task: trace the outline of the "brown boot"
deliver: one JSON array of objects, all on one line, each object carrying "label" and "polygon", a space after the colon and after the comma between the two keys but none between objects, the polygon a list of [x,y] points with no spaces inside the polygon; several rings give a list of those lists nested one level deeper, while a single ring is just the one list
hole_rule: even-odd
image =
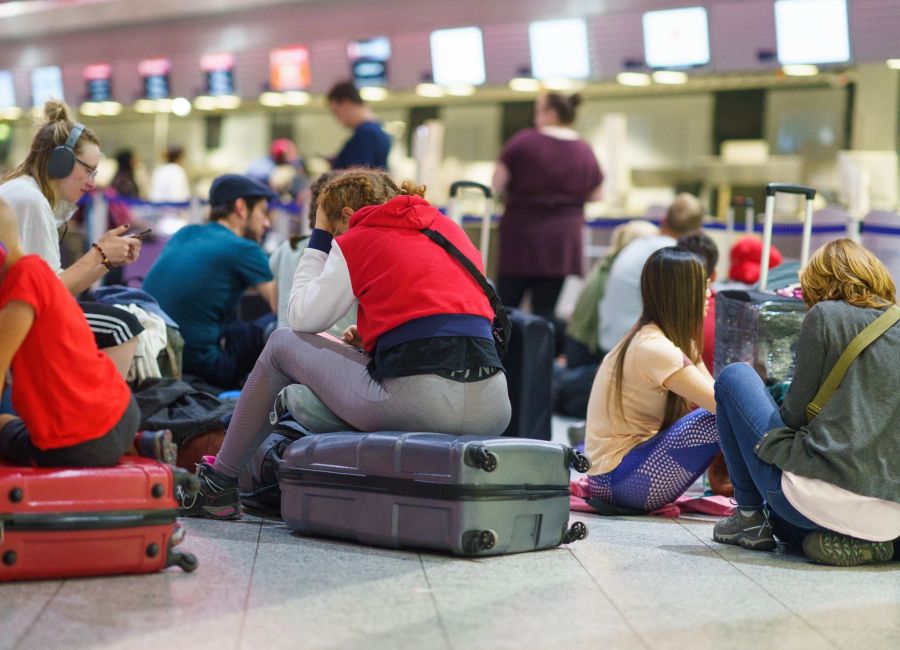
[{"label": "brown boot", "polygon": [[719,452],[714,458],[707,471],[707,475],[712,493],[715,495],[725,496],[730,498],[734,496],[734,491],[725,462],[723,453]]}]

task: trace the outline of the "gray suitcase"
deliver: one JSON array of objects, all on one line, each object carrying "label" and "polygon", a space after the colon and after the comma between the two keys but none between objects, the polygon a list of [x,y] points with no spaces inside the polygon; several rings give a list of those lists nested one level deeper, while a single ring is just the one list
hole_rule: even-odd
[{"label": "gray suitcase", "polygon": [[295,442],[286,451],[279,470],[282,497],[281,512],[286,525],[295,532],[349,539],[362,543],[396,548],[411,547],[450,551],[460,555],[496,555],[550,548],[584,538],[588,531],[581,521],[568,526],[570,467],[585,473],[591,465],[586,456],[561,444],[533,440],[424,433],[379,432],[366,434],[341,432],[306,437]]}]

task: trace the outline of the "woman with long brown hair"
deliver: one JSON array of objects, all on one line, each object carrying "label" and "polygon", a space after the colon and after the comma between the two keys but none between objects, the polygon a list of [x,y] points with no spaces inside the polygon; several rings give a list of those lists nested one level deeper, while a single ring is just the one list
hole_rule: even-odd
[{"label": "woman with long brown hair", "polygon": [[[853,359],[836,389],[826,401],[817,394],[846,348],[871,323],[896,311],[896,287],[886,267],[870,252],[848,239],[837,239],[818,249],[800,273],[803,298],[809,308],[798,339],[795,376],[780,408],[775,404],[756,372],[747,364],[734,364],[722,369],[715,384],[718,428],[738,507],[733,515],[715,524],[713,539],[753,550],[775,550],[776,538],[802,548],[808,557],[818,563],[845,566],[890,560],[895,551],[891,541],[900,538],[900,402],[897,391],[900,380],[900,326],[893,324]],[[807,408],[814,400],[822,409],[818,411]]]},{"label": "woman with long brown hair", "polygon": [[705,263],[687,249],[667,246],[652,253],[641,273],[642,314],[628,335],[607,354],[595,378],[588,406],[586,433],[586,452],[592,463],[589,479],[591,497],[610,507],[648,513],[676,499],[703,473],[719,450],[714,413],[713,380],[701,360],[704,318],[708,288]]}]

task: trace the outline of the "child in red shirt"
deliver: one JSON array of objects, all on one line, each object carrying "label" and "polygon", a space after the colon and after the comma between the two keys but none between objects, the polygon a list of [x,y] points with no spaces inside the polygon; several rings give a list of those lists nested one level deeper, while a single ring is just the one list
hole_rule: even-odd
[{"label": "child in red shirt", "polygon": [[111,360],[99,351],[83,312],[73,297],[45,262],[37,255],[25,255],[19,245],[16,220],[8,204],[0,200],[0,370],[0,393],[3,389],[10,368],[14,379],[12,390],[13,406],[20,417],[0,414],[0,459],[21,465],[54,466],[114,466],[132,443],[139,425],[140,413],[127,385]]}]

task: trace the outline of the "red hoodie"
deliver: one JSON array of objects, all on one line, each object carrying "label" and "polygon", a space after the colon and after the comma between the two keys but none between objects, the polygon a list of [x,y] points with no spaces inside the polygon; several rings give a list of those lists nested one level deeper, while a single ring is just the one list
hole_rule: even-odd
[{"label": "red hoodie", "polygon": [[434,315],[457,314],[481,316],[490,322],[493,318],[493,311],[485,294],[468,272],[443,249],[419,231],[427,227],[442,234],[451,242],[483,272],[480,254],[460,227],[419,196],[401,195],[382,205],[362,207],[351,217],[348,230],[336,239],[347,262],[353,291],[359,302],[357,326],[367,352],[371,354],[380,335],[412,320]]}]

